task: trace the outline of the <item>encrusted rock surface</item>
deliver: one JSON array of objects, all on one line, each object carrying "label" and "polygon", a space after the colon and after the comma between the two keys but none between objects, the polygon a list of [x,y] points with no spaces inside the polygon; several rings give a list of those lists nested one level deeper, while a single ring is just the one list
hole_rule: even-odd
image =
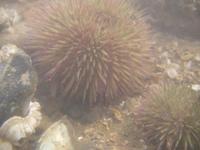
[{"label": "encrusted rock surface", "polygon": [[34,94],[36,89],[37,83],[37,75],[32,66],[31,58],[20,49],[13,45],[4,45],[0,50],[0,124],[2,124],[2,122],[6,120],[10,117],[14,115],[17,115],[22,116],[24,112],[25,106],[28,105]]},{"label": "encrusted rock surface", "polygon": [[0,7],[0,32],[7,28],[10,28],[8,27],[12,26],[17,23],[20,22],[21,18],[17,12],[16,10],[12,9],[6,9],[2,7]]}]

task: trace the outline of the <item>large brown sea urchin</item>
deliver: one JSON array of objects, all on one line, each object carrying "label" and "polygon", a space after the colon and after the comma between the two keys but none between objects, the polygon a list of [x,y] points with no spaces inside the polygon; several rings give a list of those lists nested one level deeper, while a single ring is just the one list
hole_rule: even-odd
[{"label": "large brown sea urchin", "polygon": [[144,84],[144,80],[149,73],[149,48],[150,44],[148,40],[148,36],[149,32],[147,27],[140,15],[123,0],[52,0],[50,1],[44,1],[26,14],[26,25],[28,29],[25,39],[21,40],[21,45],[32,57],[34,63],[40,75],[50,82],[51,82],[57,96],[75,100],[77,99],[90,104],[101,101],[107,101],[117,98],[130,96],[141,90]]}]

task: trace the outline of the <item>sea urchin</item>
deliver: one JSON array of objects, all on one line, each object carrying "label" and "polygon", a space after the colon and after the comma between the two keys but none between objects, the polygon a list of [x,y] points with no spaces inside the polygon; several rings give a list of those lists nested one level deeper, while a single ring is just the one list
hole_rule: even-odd
[{"label": "sea urchin", "polygon": [[147,95],[145,100],[141,102],[141,103],[138,107],[135,112],[135,120],[139,128],[143,130],[145,140],[149,143],[156,145],[156,150],[199,150],[200,148],[200,103],[198,94],[187,86],[185,85],[179,85],[171,84],[167,83],[162,85],[158,88],[153,89],[151,93]]},{"label": "sea urchin", "polygon": [[[107,102],[113,99],[130,96],[140,91],[144,84],[144,80],[149,74],[149,49],[150,43],[148,39],[149,30],[139,14],[134,12],[124,0],[101,0],[53,0],[45,2],[45,1],[26,13],[26,24],[28,31],[24,39],[21,40],[20,45],[31,55],[34,64],[40,75],[45,80],[51,82],[57,96],[75,100],[77,99],[90,104],[101,101]],[[114,3],[117,7],[113,7]]]}]

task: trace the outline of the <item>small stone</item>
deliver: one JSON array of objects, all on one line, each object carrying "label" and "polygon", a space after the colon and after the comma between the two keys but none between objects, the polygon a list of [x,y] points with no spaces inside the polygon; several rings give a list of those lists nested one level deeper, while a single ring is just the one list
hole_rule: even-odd
[{"label": "small stone", "polygon": [[193,90],[196,91],[200,91],[200,85],[198,84],[193,84],[192,87]]},{"label": "small stone", "polygon": [[8,19],[9,21],[8,17],[9,18],[8,14],[7,14],[5,9],[4,8],[0,8],[0,31],[7,27],[8,25]]},{"label": "small stone", "polygon": [[37,75],[33,68],[32,63],[30,57],[26,54],[20,49],[13,45],[4,45],[0,50],[0,124],[9,118],[15,115],[22,116],[24,115],[23,112],[25,108],[29,103],[33,96],[35,92],[37,84]]},{"label": "small stone", "polygon": [[78,137],[78,141],[79,141],[83,140],[83,136],[79,136],[81,137]]},{"label": "small stone", "polygon": [[193,65],[193,62],[191,61],[187,61],[189,62],[184,63],[184,67],[189,70],[191,70]]},{"label": "small stone", "polygon": [[21,17],[16,10],[13,9],[9,9],[11,10],[8,10],[8,15],[9,13],[11,25],[14,25],[20,22],[22,19]]},{"label": "small stone", "polygon": [[50,126],[43,134],[39,140],[38,143],[36,150],[74,150],[74,147],[72,143],[72,139],[71,139],[68,127],[61,119]]},{"label": "small stone", "polygon": [[166,69],[166,72],[168,76],[172,79],[175,79],[178,75],[178,73],[176,69],[174,68],[170,68]]},{"label": "small stone", "polygon": [[195,57],[195,59],[196,61],[200,62],[200,54],[197,54]]},{"label": "small stone", "polygon": [[8,31],[10,27],[18,23],[22,20],[21,16],[18,14],[16,10],[12,9],[6,9],[2,7],[0,9],[0,31],[5,30],[3,29],[8,29]]},{"label": "small stone", "polygon": [[180,66],[178,64],[170,62],[172,61],[170,59],[165,68],[165,71],[169,78],[174,79],[176,79],[179,75]]},{"label": "small stone", "polygon": [[0,150],[13,150],[13,148],[12,144],[8,142],[1,139],[0,140]]}]

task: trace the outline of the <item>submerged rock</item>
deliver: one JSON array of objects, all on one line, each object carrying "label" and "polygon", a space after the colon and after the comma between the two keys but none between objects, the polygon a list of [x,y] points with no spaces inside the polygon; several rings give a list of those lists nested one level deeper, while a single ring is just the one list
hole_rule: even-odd
[{"label": "submerged rock", "polygon": [[13,148],[12,144],[7,141],[4,140],[0,138],[0,150],[13,150]]},{"label": "submerged rock", "polygon": [[30,102],[35,92],[37,84],[37,75],[32,66],[31,58],[20,49],[13,45],[4,45],[0,50],[0,124],[9,118],[15,115],[23,116],[23,112],[25,108]]},{"label": "submerged rock", "polygon": [[4,29],[5,27],[6,25],[7,27],[8,18],[7,13],[6,15],[5,9],[1,8],[0,9],[0,31]]},{"label": "submerged rock", "polygon": [[36,150],[74,150],[74,147],[72,143],[72,139],[71,139],[68,127],[63,121],[64,120],[59,120],[50,126],[43,134],[39,140],[38,143]]},{"label": "submerged rock", "polygon": [[17,23],[19,23],[22,19],[19,15],[16,10],[12,9],[6,9],[2,7],[0,7],[0,32],[16,24]]}]

